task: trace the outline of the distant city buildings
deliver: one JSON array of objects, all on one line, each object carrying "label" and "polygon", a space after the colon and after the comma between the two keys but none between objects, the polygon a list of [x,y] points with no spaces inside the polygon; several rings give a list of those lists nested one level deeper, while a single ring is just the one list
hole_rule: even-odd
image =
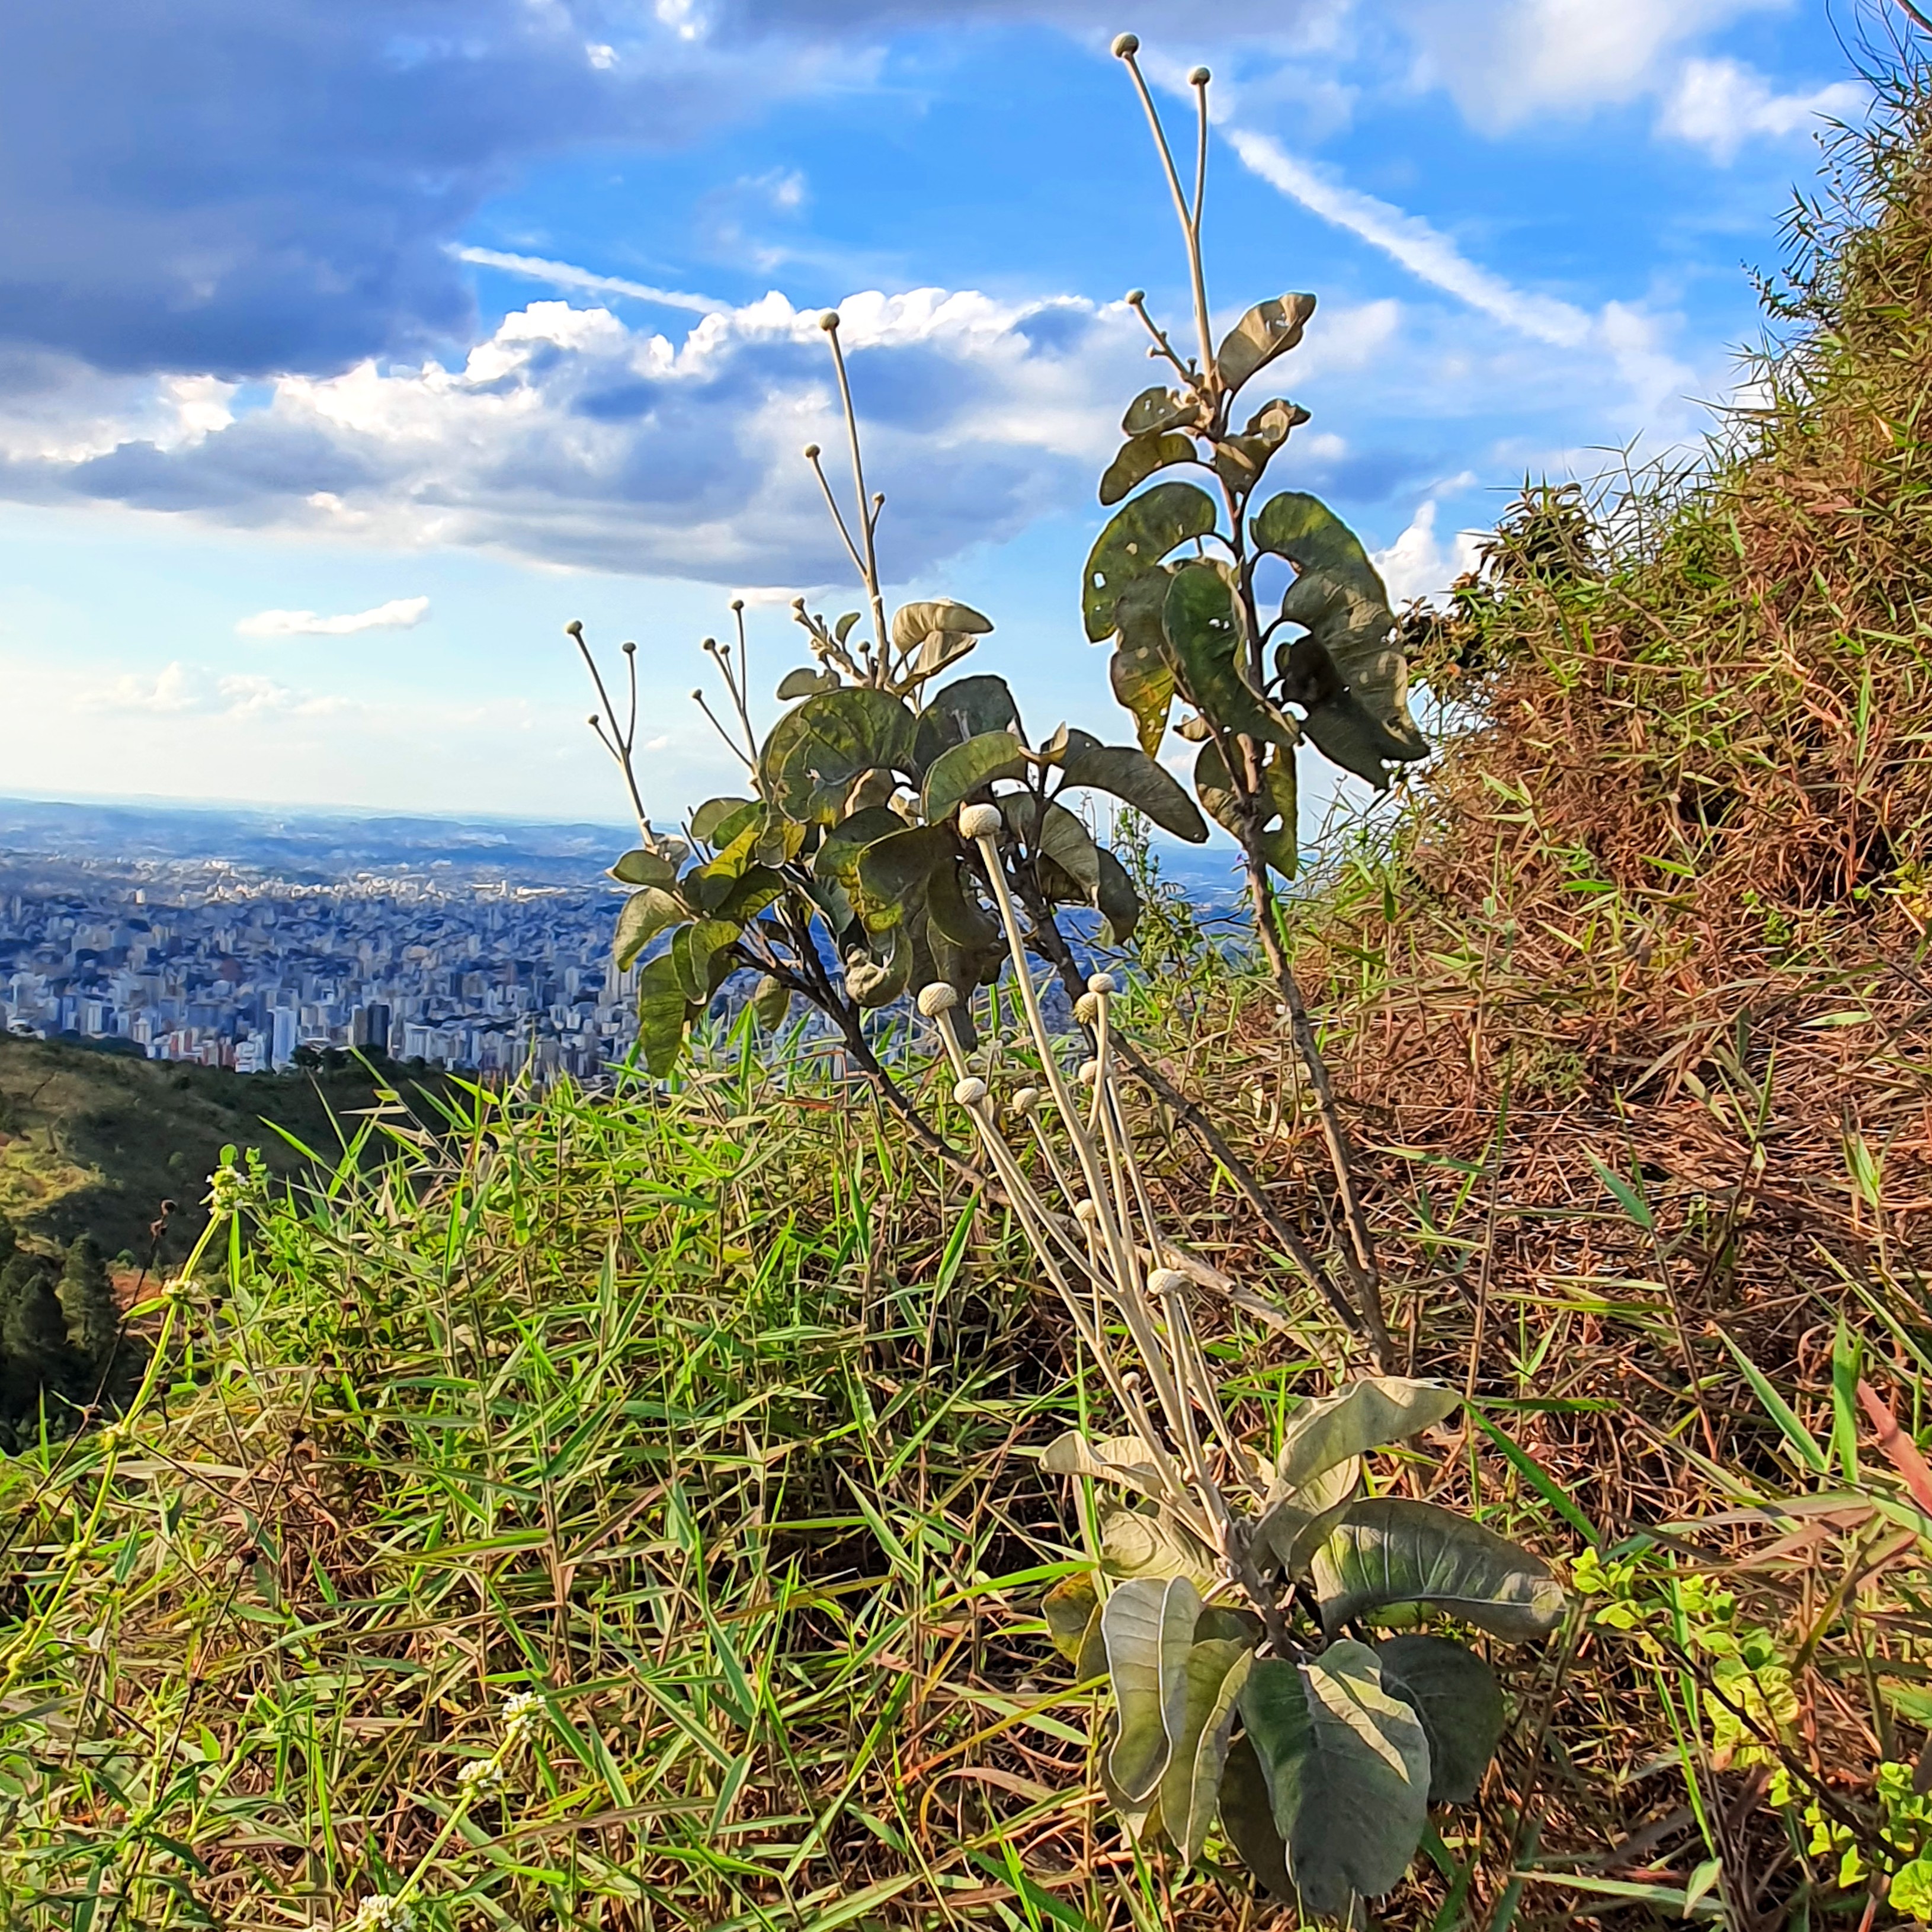
[{"label": "distant city buildings", "polygon": [[56,859],[0,852],[0,1028],[18,1034],[125,1042],[150,1058],[261,1072],[290,1066],[302,1049],[360,1051],[497,1074],[592,1076],[627,1050],[634,1033],[634,974],[612,975],[609,950],[618,896],[601,883],[551,886],[401,869],[310,884],[221,862]]}]

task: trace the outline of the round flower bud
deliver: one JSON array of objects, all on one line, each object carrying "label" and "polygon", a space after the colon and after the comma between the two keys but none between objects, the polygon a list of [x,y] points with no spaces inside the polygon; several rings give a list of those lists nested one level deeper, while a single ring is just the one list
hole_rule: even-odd
[{"label": "round flower bud", "polygon": [[1090,976],[1086,982],[1089,992],[1102,997],[1118,991],[1118,982],[1112,974],[1102,971]]},{"label": "round flower bud", "polygon": [[1166,1268],[1151,1270],[1148,1278],[1148,1286],[1150,1293],[1163,1297],[1184,1291],[1188,1285],[1188,1277],[1178,1270]]},{"label": "round flower bud", "polygon": [[1098,1060],[1090,1058],[1082,1062],[1078,1070],[1077,1078],[1082,1086],[1092,1086],[1098,1078],[1100,1070]]},{"label": "round flower bud", "polygon": [[[820,454],[820,446],[814,442],[811,442],[804,446],[803,454],[807,461],[815,461]],[[794,602],[802,604],[803,599],[798,599]]]},{"label": "round flower bud", "polygon": [[628,657],[634,655],[638,647],[634,640],[627,640],[621,646],[623,654]]},{"label": "round flower bud", "polygon": [[958,995],[956,988],[946,982],[933,982],[922,988],[917,994],[916,1003],[919,1011],[926,1018],[934,1018],[953,1008],[957,1004]]},{"label": "round flower bud", "polygon": [[1144,290],[1136,288],[1128,291],[1124,298],[1128,305],[1138,308],[1145,302],[1145,292]]},{"label": "round flower bud", "polygon": [[1076,1203],[1074,1210],[1076,1219],[1084,1226],[1089,1226],[1098,1220],[1100,1211],[1095,1202],[1090,1198],[1083,1198]]},{"label": "round flower bud", "polygon": [[704,693],[700,687],[692,690],[690,694],[693,700],[702,702]]},{"label": "round flower bud", "polygon": [[1116,36],[1112,44],[1112,52],[1116,58],[1129,58],[1138,51],[1140,45],[1138,36],[1130,32],[1124,32]]},{"label": "round flower bud", "polygon": [[1020,1089],[1013,1094],[1010,1102],[1010,1112],[1022,1116],[1030,1115],[1037,1108],[1041,1098],[1040,1090],[1035,1087],[1029,1086]]},{"label": "round flower bud", "polygon": [[958,815],[958,826],[962,836],[972,842],[997,836],[1003,822],[998,808],[989,804],[974,804],[962,807]]},{"label": "round flower bud", "polygon": [[970,1076],[956,1083],[953,1090],[953,1098],[957,1103],[969,1108],[976,1108],[985,1101],[988,1090],[985,1082],[976,1076]]},{"label": "round flower bud", "polygon": [[836,332],[841,324],[838,313],[836,310],[826,310],[820,316],[820,327],[828,333]]},{"label": "round flower bud", "polygon": [[566,634],[574,638],[581,640],[584,628],[581,620],[572,620],[564,627]]},{"label": "round flower bud", "polygon": [[1197,86],[1205,86],[1211,79],[1210,70],[1206,66],[1196,66],[1189,74],[1188,79],[1190,84]]},{"label": "round flower bud", "polygon": [[1083,994],[1074,1003],[1073,1011],[1076,1019],[1082,1026],[1092,1026],[1097,1022],[1100,1014],[1100,1004],[1094,995],[1090,993]]},{"label": "round flower bud", "polygon": [[734,598],[730,601],[729,608],[734,612],[742,611],[745,608],[745,600],[742,598]]}]

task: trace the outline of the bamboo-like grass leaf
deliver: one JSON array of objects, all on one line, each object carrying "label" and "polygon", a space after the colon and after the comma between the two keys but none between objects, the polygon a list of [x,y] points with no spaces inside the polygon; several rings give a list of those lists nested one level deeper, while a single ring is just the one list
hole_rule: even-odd
[{"label": "bamboo-like grass leaf", "polygon": [[1430,1748],[1430,1803],[1462,1803],[1472,1801],[1502,1734],[1507,1716],[1502,1689],[1489,1665],[1460,1644],[1435,1636],[1409,1634],[1385,1640],[1374,1646],[1385,1688],[1412,1705],[1421,1723]]},{"label": "bamboo-like grass leaf", "polygon": [[1016,779],[1024,776],[1028,766],[1024,749],[1010,731],[1000,729],[973,736],[946,750],[932,761],[926,774],[922,803],[922,814],[928,824],[937,824],[950,818],[961,803],[998,779]]},{"label": "bamboo-like grass leaf", "polygon": [[1286,1848],[1288,1874],[1305,1910],[1319,1914],[1341,1914],[1356,1894],[1372,1898],[1390,1889],[1405,1875],[1426,1822],[1430,1770],[1427,1738],[1413,1708],[1382,1686],[1376,1655],[1365,1646],[1345,1639],[1304,1664],[1278,1658],[1260,1660],[1252,1667],[1239,1699],[1240,1713],[1267,1785],[1274,1822]]},{"label": "bamboo-like grass leaf", "polygon": [[1461,1403],[1460,1394],[1439,1382],[1389,1377],[1361,1378],[1333,1396],[1304,1403],[1291,1416],[1282,1433],[1276,1460],[1276,1480],[1288,1492],[1298,1490],[1328,1470],[1366,1451],[1412,1437],[1446,1418]]},{"label": "bamboo-like grass leaf", "polygon": [[1316,305],[1316,298],[1311,293],[1292,292],[1256,304],[1247,310],[1220,344],[1216,356],[1216,367],[1222,383],[1228,390],[1237,391],[1268,363],[1298,345]]},{"label": "bamboo-like grass leaf", "polygon": [[1187,1577],[1141,1578],[1123,1582],[1108,1595],[1102,1612],[1102,1625],[1119,1728],[1108,1756],[1108,1768],[1114,1782],[1130,1800],[1143,1800],[1156,1790],[1184,1720],[1192,1631],[1202,1605],[1198,1592]]},{"label": "bamboo-like grass leaf", "polygon": [[759,775],[762,794],[793,819],[830,825],[844,815],[847,797],[854,784],[869,771],[910,771],[916,732],[914,717],[902,702],[880,691],[853,686],[809,698],[779,719],[766,739],[760,754]]},{"label": "bamboo-like grass leaf", "polygon": [[1332,1632],[1346,1621],[1401,1604],[1430,1606],[1507,1640],[1523,1641],[1547,1634],[1562,1618],[1567,1600],[1562,1586],[1542,1560],[1478,1524],[1428,1504],[1397,1498],[1380,1498],[1352,1503],[1312,1554],[1310,1564],[1324,1630]]},{"label": "bamboo-like grass leaf", "polygon": [[1160,1810],[1168,1834],[1187,1864],[1198,1862],[1217,1808],[1220,1790],[1237,1714],[1237,1701],[1256,1659],[1252,1643],[1223,1638],[1195,1642],[1188,1653],[1180,1726],[1174,1737],[1160,1786]]},{"label": "bamboo-like grass leaf", "polygon": [[620,912],[614,937],[613,958],[614,969],[620,974],[628,970],[646,946],[662,932],[686,916],[685,909],[676,898],[660,886],[650,886],[629,896]]},{"label": "bamboo-like grass leaf", "polygon": [[1129,584],[1157,568],[1181,543],[1208,536],[1216,528],[1216,506],[1205,492],[1192,484],[1173,482],[1157,485],[1126,504],[1101,531],[1089,555],[1083,583],[1083,612],[1088,636],[1094,643],[1106,639],[1116,631],[1115,604]]},{"label": "bamboo-like grass leaf", "polygon": [[1130,436],[1104,472],[1099,488],[1099,501],[1108,506],[1123,500],[1149,476],[1168,466],[1194,459],[1195,446],[1189,436],[1175,430],[1151,432]]},{"label": "bamboo-like grass leaf", "polygon": [[1194,802],[1171,773],[1140,748],[1100,745],[1070,752],[1062,765],[1067,784],[1102,790],[1131,806],[1165,830],[1190,842],[1205,842],[1209,830]]}]

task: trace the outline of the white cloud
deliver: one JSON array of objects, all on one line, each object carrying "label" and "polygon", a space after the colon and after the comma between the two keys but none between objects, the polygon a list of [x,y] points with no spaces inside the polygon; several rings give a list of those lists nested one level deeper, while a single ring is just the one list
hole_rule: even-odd
[{"label": "white cloud", "polygon": [[[1420,504],[1410,524],[1388,548],[1372,554],[1372,560],[1383,577],[1392,605],[1397,609],[1417,598],[1436,599],[1445,595],[1456,579],[1474,567],[1481,533],[1463,530],[1454,532],[1445,542],[1436,532],[1438,502],[1432,496]],[[1462,486],[1474,479],[1465,476],[1444,486],[1445,490]]]},{"label": "white cloud", "polygon": [[1822,118],[1845,118],[1856,114],[1866,100],[1865,90],[1854,82],[1838,82],[1805,93],[1777,93],[1756,70],[1730,58],[1693,58],[1684,64],[1675,87],[1663,102],[1658,122],[1660,132],[1706,148],[1718,162],[1729,164],[1744,143],[1754,136],[1784,138],[1814,129]]},{"label": "white cloud", "polygon": [[730,304],[705,296],[664,289],[544,258],[470,246],[452,246],[448,251],[454,259],[472,265],[490,267],[545,283],[552,286],[626,297],[704,314],[728,312]]},{"label": "white cloud", "polygon": [[310,610],[269,609],[240,620],[235,627],[238,635],[260,638],[304,636],[340,637],[376,629],[407,629],[418,625],[428,615],[430,599],[424,596],[394,600],[358,613],[324,616]]},{"label": "white cloud", "polygon": [[159,718],[258,717],[269,713],[308,716],[330,715],[346,707],[344,700],[304,696],[266,677],[254,674],[216,674],[175,659],[152,677],[124,674],[106,685],[81,691],[77,700],[82,709],[98,712]]}]

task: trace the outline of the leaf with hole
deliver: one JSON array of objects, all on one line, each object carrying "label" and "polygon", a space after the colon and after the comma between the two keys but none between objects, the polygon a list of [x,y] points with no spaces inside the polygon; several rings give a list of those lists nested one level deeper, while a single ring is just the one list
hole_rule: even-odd
[{"label": "leaf with hole", "polygon": [[947,748],[976,736],[1010,730],[1018,740],[1020,734],[1019,713],[1006,680],[995,675],[982,674],[956,680],[932,695],[918,717],[914,756],[916,770],[923,774]]},{"label": "leaf with hole", "polygon": [[614,969],[620,974],[628,970],[644,949],[656,936],[686,916],[684,907],[671,894],[658,886],[648,886],[629,896],[620,912],[614,940],[613,957]]},{"label": "leaf with hole", "polygon": [[1181,686],[1191,701],[1222,729],[1291,746],[1297,735],[1292,724],[1274,710],[1248,682],[1246,644],[1241,610],[1223,566],[1204,560],[1186,562],[1173,574],[1162,608],[1162,626]]},{"label": "leaf with hole", "polygon": [[1120,423],[1123,434],[1132,439],[1156,435],[1198,421],[1201,407],[1196,399],[1159,384],[1141,392],[1130,404]]},{"label": "leaf with hole", "polygon": [[[1279,746],[1268,747],[1253,807],[1262,856],[1268,863],[1286,878],[1293,878],[1298,865],[1298,808],[1294,752]],[[1218,746],[1210,741],[1202,744],[1196,758],[1192,775],[1196,794],[1208,815],[1240,838],[1243,836],[1243,820],[1238,801]]]},{"label": "leaf with hole", "polygon": [[1205,842],[1209,832],[1196,805],[1173,776],[1144,752],[1135,747],[1098,745],[1070,753],[1062,765],[1067,785],[1100,790],[1130,805],[1166,831],[1191,843]]},{"label": "leaf with hole", "polygon": [[1130,436],[1104,472],[1100,484],[1099,500],[1104,506],[1111,506],[1123,500],[1150,476],[1167,466],[1195,460],[1195,446],[1190,437],[1175,430],[1153,432]]},{"label": "leaf with hole", "polygon": [[1169,482],[1156,486],[1126,503],[1102,530],[1088,558],[1083,590],[1083,616],[1089,640],[1099,643],[1115,633],[1115,605],[1129,584],[1156,570],[1180,544],[1212,534],[1216,525],[1216,506],[1204,491],[1190,484]]},{"label": "leaf with hole", "polygon": [[1276,1459],[1275,1478],[1287,1492],[1298,1491],[1329,1469],[1372,1450],[1406,1439],[1444,1420],[1461,1402],[1460,1394],[1437,1381],[1366,1376],[1333,1395],[1303,1403],[1290,1417],[1283,1430]]},{"label": "leaf with hole", "polygon": [[1170,1738],[1169,1756],[1160,1784],[1160,1811],[1169,1835],[1186,1864],[1198,1862],[1217,1810],[1220,1787],[1237,1714],[1237,1701],[1256,1660],[1252,1645],[1230,1638],[1195,1642],[1187,1654],[1180,1728]]},{"label": "leaf with hole", "polygon": [[847,687],[808,699],[780,718],[765,741],[760,759],[760,791],[777,808],[799,821],[832,824],[846,814],[846,800],[853,787],[870,771],[910,771],[915,731],[915,718],[904,704],[881,692],[862,687]]},{"label": "leaf with hole", "polygon": [[1025,776],[1028,763],[1024,748],[1010,731],[999,730],[972,736],[940,753],[926,771],[921,808],[928,824],[938,824],[950,818],[961,804],[997,780],[1015,780]]},{"label": "leaf with hole", "polygon": [[1240,1696],[1240,1711],[1267,1785],[1273,1820],[1286,1848],[1287,1870],[1305,1910],[1336,1916],[1348,1910],[1354,1894],[1372,1898],[1392,1888],[1405,1876],[1426,1823],[1430,1770],[1427,1738],[1412,1707],[1383,1687],[1376,1654],[1364,1645],[1343,1640],[1304,1664],[1274,1658],[1256,1662]]},{"label": "leaf with hole", "polygon": [[1489,1665],[1462,1645],[1433,1636],[1405,1634],[1375,1645],[1384,1687],[1408,1702],[1417,1712],[1430,1745],[1431,1804],[1472,1802],[1504,1730],[1507,1715],[1502,1689]]},{"label": "leaf with hole", "polygon": [[1114,613],[1118,634],[1109,666],[1110,682],[1115,698],[1134,716],[1141,746],[1151,757],[1157,757],[1165,736],[1175,689],[1174,668],[1162,622],[1171,566],[1132,580],[1118,600]]},{"label": "leaf with hole", "polygon": [[1142,1800],[1155,1791],[1169,1756],[1170,1739],[1180,1731],[1184,1714],[1188,1660],[1195,1622],[1202,1606],[1198,1593],[1188,1578],[1177,1576],[1160,1579],[1145,1577],[1122,1582],[1108,1595],[1102,1612],[1102,1626],[1119,1729],[1108,1756],[1108,1768],[1114,1783],[1130,1799]]},{"label": "leaf with hole", "polygon": [[1399,1605],[1426,1605],[1509,1641],[1523,1641],[1546,1634],[1562,1620],[1567,1604],[1563,1588],[1542,1560],[1481,1526],[1426,1503],[1386,1497],[1353,1502],[1312,1556],[1311,1568],[1324,1629],[1332,1631],[1351,1618],[1374,1619],[1376,1612]]},{"label": "leaf with hole", "polygon": [[1304,293],[1288,293],[1256,304],[1246,312],[1221,343],[1216,355],[1216,368],[1223,386],[1230,391],[1237,391],[1262,368],[1298,344],[1317,304],[1314,295]]}]

